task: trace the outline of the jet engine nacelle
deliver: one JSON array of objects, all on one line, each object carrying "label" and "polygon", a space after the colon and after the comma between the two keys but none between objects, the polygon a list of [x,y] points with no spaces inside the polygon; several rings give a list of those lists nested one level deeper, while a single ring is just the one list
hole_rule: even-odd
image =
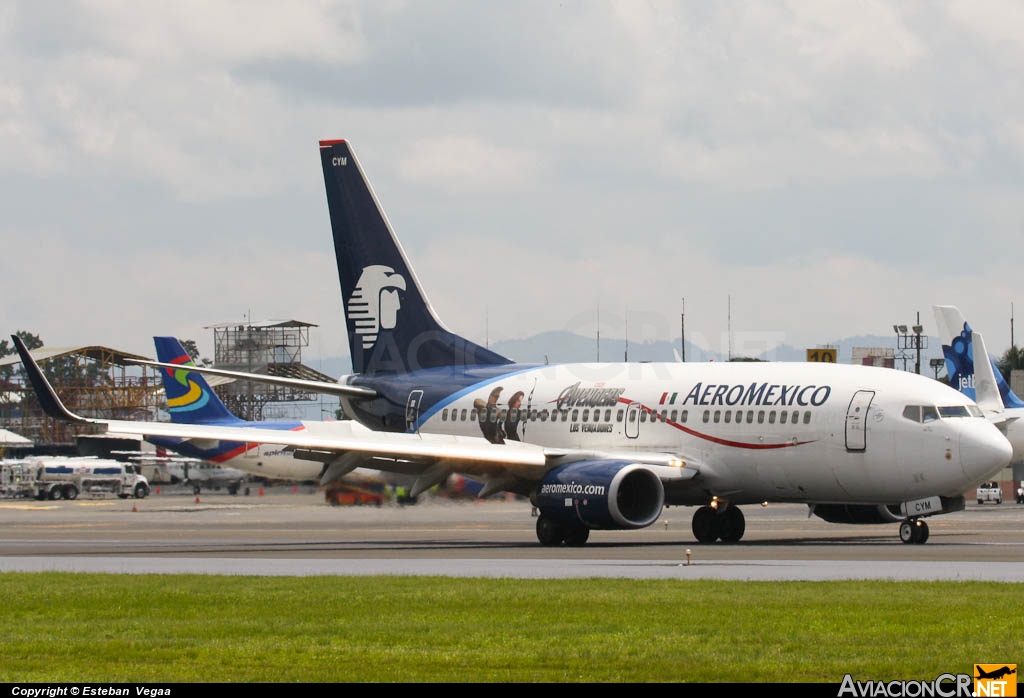
[{"label": "jet engine nacelle", "polygon": [[636,529],[652,525],[660,516],[664,503],[664,489],[660,478],[645,464],[616,460],[593,460],[572,463],[552,469],[540,483],[531,501],[544,516],[561,523],[581,524],[592,529]]}]

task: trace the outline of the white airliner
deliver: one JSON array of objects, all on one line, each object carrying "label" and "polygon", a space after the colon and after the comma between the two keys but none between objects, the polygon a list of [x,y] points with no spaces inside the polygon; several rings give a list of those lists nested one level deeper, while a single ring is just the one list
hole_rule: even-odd
[{"label": "white airliner", "polygon": [[[872,367],[815,363],[633,363],[549,365],[520,365],[449,331],[435,316],[347,141],[333,140],[319,143],[354,370],[335,384],[315,384],[316,389],[337,395],[359,422],[309,423],[303,431],[273,431],[232,426],[124,422],[83,418],[67,411],[16,336],[15,341],[44,409],[61,419],[106,425],[109,430],[193,439],[277,443],[293,447],[295,456],[328,464],[322,478],[326,481],[360,466],[418,476],[415,494],[457,473],[483,482],[479,497],[506,490],[528,496],[537,511],[537,537],[543,545],[583,545],[593,529],[639,529],[655,523],[665,506],[696,506],[691,528],[698,542],[739,542],[746,528],[740,505],[799,501],[824,520],[849,523],[898,522],[901,541],[922,544],[929,536],[924,517],[964,509],[964,493],[1008,464],[1011,446],[972,400],[941,383],[919,375]],[[240,376],[232,372],[190,367],[191,371]],[[258,376],[270,383],[297,384],[287,379]]]}]

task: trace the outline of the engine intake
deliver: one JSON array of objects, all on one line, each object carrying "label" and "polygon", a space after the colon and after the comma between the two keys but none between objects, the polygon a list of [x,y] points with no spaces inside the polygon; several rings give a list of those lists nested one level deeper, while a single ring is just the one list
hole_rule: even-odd
[{"label": "engine intake", "polygon": [[657,520],[664,506],[664,489],[660,478],[644,464],[617,460],[592,460],[568,464],[551,470],[540,483],[531,501],[542,513],[555,521],[566,523],[580,523],[591,529],[635,529],[649,526]]}]

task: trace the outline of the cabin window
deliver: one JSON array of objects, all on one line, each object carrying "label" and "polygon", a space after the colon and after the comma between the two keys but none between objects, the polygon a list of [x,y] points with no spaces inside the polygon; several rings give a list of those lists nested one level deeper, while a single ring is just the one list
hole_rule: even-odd
[{"label": "cabin window", "polygon": [[721,415],[721,411],[719,410],[715,410],[713,419],[714,423],[719,423],[720,421]]},{"label": "cabin window", "polygon": [[799,421],[799,411],[793,411],[791,417],[791,423],[796,425]]},{"label": "cabin window", "polygon": [[765,419],[765,411],[763,410],[759,410],[757,416],[757,421],[759,424],[763,424]]},{"label": "cabin window", "polygon": [[810,412],[809,410],[804,412],[803,417],[803,423],[805,424],[809,424],[811,417],[811,410]]},{"label": "cabin window", "polygon": [[562,410],[561,413],[562,417],[562,421],[564,422],[568,420],[568,416],[569,414],[568,410]]},{"label": "cabin window", "polygon": [[590,412],[589,408],[583,410],[582,415],[582,421],[585,422],[589,421],[589,416]]},{"label": "cabin window", "polygon": [[474,408],[469,411],[469,417],[470,421],[476,421],[477,419],[477,410]]},{"label": "cabin window", "polygon": [[748,410],[747,415],[747,423],[751,425],[754,421],[754,411],[752,410]]},{"label": "cabin window", "polygon": [[448,419],[448,410],[447,408],[442,411],[442,421],[447,421]]},{"label": "cabin window", "polygon": [[704,423],[708,423],[710,418],[710,411],[706,409],[703,413],[703,421]]},{"label": "cabin window", "polygon": [[773,411],[769,411],[768,414],[768,423],[770,424],[774,424],[776,420],[776,413]]},{"label": "cabin window", "polygon": [[678,411],[673,409],[670,413],[670,421],[675,422],[677,422]]},{"label": "cabin window", "polygon": [[667,409],[663,409],[661,413],[661,421],[665,422],[666,421],[668,420],[668,411]]},{"label": "cabin window", "polygon": [[571,420],[574,422],[578,421],[579,414],[579,410],[575,408],[572,412]]},{"label": "cabin window", "polygon": [[688,414],[688,410],[683,410],[682,409],[680,422],[682,423],[686,423],[687,421]]},{"label": "cabin window", "polygon": [[728,424],[729,423],[731,422],[731,410],[726,410],[724,413],[724,422]]},{"label": "cabin window", "polygon": [[616,411],[616,421],[620,423],[623,421],[624,411],[620,409]]},{"label": "cabin window", "polygon": [[639,416],[639,421],[644,424],[647,420],[647,412],[641,408]]},{"label": "cabin window", "polygon": [[611,422],[612,416],[611,417],[612,411],[609,407],[609,409],[606,409],[605,414],[604,421],[607,422]]},{"label": "cabin window", "polygon": [[787,417],[788,413],[784,410],[780,412],[779,424],[785,424],[787,421]]}]

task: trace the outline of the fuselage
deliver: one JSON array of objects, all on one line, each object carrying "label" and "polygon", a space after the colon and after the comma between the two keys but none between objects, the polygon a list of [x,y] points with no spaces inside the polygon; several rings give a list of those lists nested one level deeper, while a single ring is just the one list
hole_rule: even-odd
[{"label": "fuselage", "polygon": [[468,370],[434,369],[387,377],[355,377],[350,383],[372,386],[380,395],[372,401],[344,400],[347,409],[371,429],[481,436],[496,443],[517,440],[550,447],[629,455],[642,462],[645,454],[670,454],[700,470],[695,484],[666,489],[666,504],[699,504],[716,495],[734,502],[791,501],[879,504],[934,496],[957,497],[1004,466],[1010,456],[1008,444],[972,401],[949,387],[922,376],[880,368],[828,364],[755,362],[751,363],[652,363],[485,367]]}]

